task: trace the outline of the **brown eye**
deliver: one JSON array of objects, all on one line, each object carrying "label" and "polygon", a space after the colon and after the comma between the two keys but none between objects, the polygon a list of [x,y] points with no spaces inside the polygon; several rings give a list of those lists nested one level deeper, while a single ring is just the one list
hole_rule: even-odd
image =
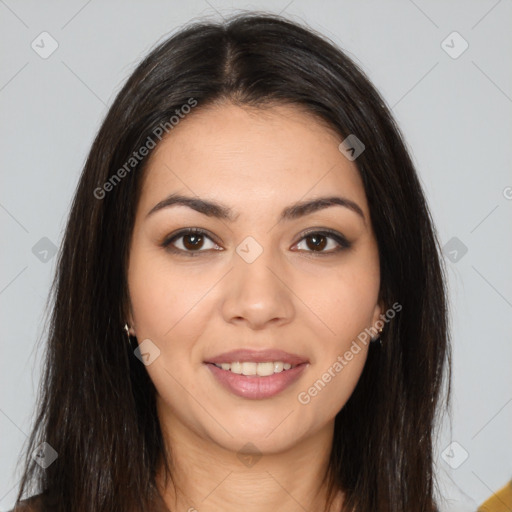
[{"label": "brown eye", "polygon": [[188,250],[192,250],[199,249],[203,246],[204,242],[204,236],[199,234],[200,235],[194,233],[185,235],[182,236],[183,240],[183,243],[184,247]]},{"label": "brown eye", "polygon": [[[311,231],[308,233],[302,234],[302,238],[297,247],[302,250],[306,252],[318,253],[318,255],[323,255],[332,254],[351,247],[351,245],[344,236],[334,231]],[[305,244],[306,248],[302,249],[298,246]]]},{"label": "brown eye", "polygon": [[307,246],[311,249],[316,251],[317,250],[322,250],[326,247],[327,243],[327,237],[323,235],[314,234],[305,238]]},{"label": "brown eye", "polygon": [[169,251],[174,253],[187,255],[190,256],[195,256],[202,252],[206,252],[211,249],[218,250],[218,246],[206,232],[197,228],[183,230],[166,239],[161,245]]}]

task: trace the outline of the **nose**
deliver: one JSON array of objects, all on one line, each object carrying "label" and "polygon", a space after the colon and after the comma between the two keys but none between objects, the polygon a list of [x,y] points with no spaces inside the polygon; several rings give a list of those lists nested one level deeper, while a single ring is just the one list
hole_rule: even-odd
[{"label": "nose", "polygon": [[271,324],[275,326],[283,325],[293,320],[295,314],[294,297],[292,287],[290,286],[291,276],[276,254],[269,249],[265,249],[254,261],[246,260],[237,253],[233,254],[233,268],[224,283],[222,313],[225,321],[234,324],[241,324],[246,323],[252,330],[260,330]]}]

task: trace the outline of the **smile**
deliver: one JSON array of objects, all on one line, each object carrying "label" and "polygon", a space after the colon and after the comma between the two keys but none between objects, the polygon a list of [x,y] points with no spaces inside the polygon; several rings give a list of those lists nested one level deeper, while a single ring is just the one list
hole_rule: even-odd
[{"label": "smile", "polygon": [[267,399],[275,396],[282,392],[290,386],[297,380],[309,364],[304,363],[293,365],[277,361],[260,363],[252,362],[244,362],[224,363],[220,364],[208,363],[206,365],[209,369],[218,383],[225,389],[236,396],[248,399]]},{"label": "smile", "polygon": [[274,362],[238,362],[215,364],[215,365],[223,370],[231,371],[233,373],[248,376],[256,375],[261,376],[267,376],[284,371],[287,371],[297,366],[289,363],[285,363],[281,361],[276,361]]}]

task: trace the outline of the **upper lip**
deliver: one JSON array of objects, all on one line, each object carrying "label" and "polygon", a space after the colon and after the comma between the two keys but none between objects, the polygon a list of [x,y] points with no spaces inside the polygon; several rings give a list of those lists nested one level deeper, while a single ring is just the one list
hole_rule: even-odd
[{"label": "upper lip", "polygon": [[214,357],[209,358],[204,362],[217,364],[237,362],[271,362],[280,361],[284,363],[288,363],[292,365],[296,365],[309,362],[307,359],[299,355],[275,349],[269,349],[257,351],[248,349],[239,349],[223,353]]}]

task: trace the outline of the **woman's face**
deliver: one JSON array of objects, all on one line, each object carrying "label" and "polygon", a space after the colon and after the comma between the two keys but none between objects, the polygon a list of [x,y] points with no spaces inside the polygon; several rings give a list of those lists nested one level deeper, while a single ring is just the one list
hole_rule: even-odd
[{"label": "woman's face", "polygon": [[[351,359],[345,356],[360,333],[374,325],[382,311],[378,304],[379,259],[363,185],[355,165],[337,149],[342,139],[305,112],[286,105],[264,110],[251,110],[228,104],[193,112],[176,126],[151,155],[137,210],[129,261],[130,323],[145,356],[147,370],[156,388],[159,416],[172,431],[184,431],[236,452],[250,440],[261,453],[285,450],[332,425],[335,416],[349,399],[365,364],[368,347],[360,342]],[[348,206],[338,204],[301,208],[296,205],[331,197],[342,198]],[[178,194],[196,202],[189,205],[161,201]],[[202,233],[183,234],[187,228],[198,228]],[[202,201],[218,205],[207,209]],[[248,352],[222,355],[240,349]],[[225,363],[223,370],[211,363]]]}]

